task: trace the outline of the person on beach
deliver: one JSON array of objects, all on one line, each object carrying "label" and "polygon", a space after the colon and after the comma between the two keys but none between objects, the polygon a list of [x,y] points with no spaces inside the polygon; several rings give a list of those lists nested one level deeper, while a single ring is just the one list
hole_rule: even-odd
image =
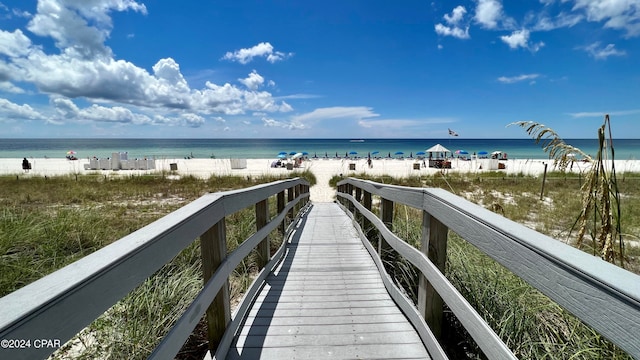
[{"label": "person on beach", "polygon": [[27,172],[31,169],[31,165],[27,159],[24,157],[22,163],[22,167],[25,172]]}]

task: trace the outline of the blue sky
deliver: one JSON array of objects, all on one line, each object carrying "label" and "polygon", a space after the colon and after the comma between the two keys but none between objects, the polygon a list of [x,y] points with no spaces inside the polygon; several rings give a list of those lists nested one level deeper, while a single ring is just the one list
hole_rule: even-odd
[{"label": "blue sky", "polygon": [[522,128],[505,126],[514,121],[535,121],[548,125],[565,138],[594,138],[606,112],[611,115],[614,138],[640,138],[640,0],[547,0],[397,1],[367,0],[288,1],[40,0],[0,0],[0,137],[231,138],[444,138],[449,127],[465,138],[527,138]]}]

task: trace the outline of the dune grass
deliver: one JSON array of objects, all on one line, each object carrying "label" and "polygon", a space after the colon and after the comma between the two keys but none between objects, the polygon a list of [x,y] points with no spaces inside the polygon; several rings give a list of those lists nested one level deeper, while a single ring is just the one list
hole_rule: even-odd
[{"label": "dune grass", "polygon": [[[446,276],[520,359],[631,359],[629,356],[535,289],[454,233],[449,232]],[[574,235],[570,231],[580,213],[582,202],[579,194],[583,179],[577,176],[559,172],[549,173],[543,199],[540,200],[541,179],[519,175],[507,177],[500,173],[488,174],[453,174],[393,179],[389,177],[367,178],[373,181],[396,185],[420,187],[442,187],[535,230],[576,246]],[[444,331],[447,351],[454,358],[482,359],[483,355],[452,313],[447,311]],[[418,210],[397,203],[394,207],[393,233],[419,249],[422,213]],[[640,207],[640,177],[636,174],[626,174],[619,186],[623,195],[622,213],[627,219],[629,238],[640,231],[636,208]],[[411,265],[392,252],[383,256],[385,265],[390,275],[415,302],[417,296],[418,273]],[[628,268],[639,272],[639,247],[629,247],[626,252]],[[581,249],[597,257],[599,253],[583,243]],[[331,180],[334,185],[340,178],[336,177]]]},{"label": "dune grass", "polygon": [[[108,177],[89,175],[77,176],[16,178],[12,176],[0,177],[0,274],[0,297],[10,293],[115,241],[173,211],[207,193],[242,188],[281,179],[274,177],[213,177],[205,180],[188,176],[177,179],[163,176]],[[56,354],[56,358],[116,358],[141,359],[147,357],[203,286],[199,243],[196,239],[192,244],[89,326]],[[255,231],[254,208],[247,208],[227,217],[227,247],[230,252]],[[230,285],[232,297],[238,298],[245,290],[258,270],[255,251],[241,263],[231,277]],[[202,337],[194,336],[185,352],[201,351],[207,347]],[[315,176],[309,171],[290,173],[315,183]],[[279,246],[282,236],[275,231],[270,237],[273,250]],[[270,201],[270,214],[276,214],[276,203],[273,197]]]}]

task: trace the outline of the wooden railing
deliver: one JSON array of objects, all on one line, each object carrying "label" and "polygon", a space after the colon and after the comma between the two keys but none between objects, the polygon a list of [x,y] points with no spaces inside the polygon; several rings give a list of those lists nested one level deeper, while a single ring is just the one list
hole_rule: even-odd
[{"label": "wooden railing", "polygon": [[[279,227],[283,229],[309,199],[309,183],[301,178],[260,185],[245,189],[208,194],[131,234],[81,259],[0,299],[0,338],[3,342],[0,354],[1,359],[34,359],[45,358],[78,333],[198,238],[200,239],[205,286],[149,358],[162,359],[173,359],[206,311],[209,343],[212,348],[220,341],[231,317],[229,299],[228,277],[240,262],[257,246],[263,267],[270,259],[268,234]],[[225,217],[250,206],[255,206],[257,231],[227,256],[225,228]],[[277,196],[277,214],[270,219],[268,201],[271,196]]]},{"label": "wooden railing", "polygon": [[[508,359],[516,358],[490,327],[443,275],[446,261],[447,233],[451,230],[537,289],[635,358],[640,358],[640,276],[622,269],[516,223],[441,189],[414,188],[388,185],[350,178],[338,183],[338,199],[353,216],[364,239],[364,232],[373,225],[379,233],[378,254],[388,245],[419,269],[421,273],[417,304],[412,304],[403,294],[392,295],[419,332],[432,358],[446,358],[437,341],[443,318],[443,303],[447,304],[487,357],[491,359]],[[392,233],[393,213],[394,204],[403,204],[422,211],[421,249],[416,249]],[[377,196],[380,207],[379,217],[372,213],[373,196]],[[376,254],[378,267],[382,270],[382,264]],[[429,331],[419,330],[426,324]],[[395,291],[388,286],[390,293]]]}]

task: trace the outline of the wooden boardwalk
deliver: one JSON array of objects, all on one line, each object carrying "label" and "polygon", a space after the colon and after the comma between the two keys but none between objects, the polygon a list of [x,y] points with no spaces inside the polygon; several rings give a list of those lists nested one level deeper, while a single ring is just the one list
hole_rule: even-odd
[{"label": "wooden boardwalk", "polygon": [[387,293],[375,264],[359,238],[350,220],[335,203],[315,203],[288,248],[284,259],[279,267],[268,278],[231,347],[226,359],[429,359],[428,355],[418,335]]}]

